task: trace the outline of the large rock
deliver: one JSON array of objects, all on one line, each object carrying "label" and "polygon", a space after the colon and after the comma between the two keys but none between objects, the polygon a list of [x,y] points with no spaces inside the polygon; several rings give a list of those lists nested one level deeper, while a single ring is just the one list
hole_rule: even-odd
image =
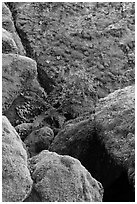
[{"label": "large rock", "polygon": [[39,129],[32,131],[32,133],[26,137],[26,140],[25,138],[24,142],[28,148],[29,154],[30,152],[31,157],[34,156],[39,153],[43,150],[47,150],[49,147],[54,137],[54,133],[52,129],[48,127],[44,126],[46,127],[43,127]]},{"label": "large rock", "polygon": [[[104,199],[108,201],[129,201],[134,200],[134,192],[130,188],[130,182],[132,187],[134,186],[134,130],[135,126],[134,121],[134,102],[135,98],[134,93],[134,86],[130,86],[126,88],[116,91],[100,101],[97,106],[95,114],[90,117],[92,118],[80,122],[68,125],[56,136],[52,143],[50,147],[50,151],[54,151],[60,154],[67,154],[76,158],[80,160],[81,162],[97,180],[101,182],[105,190],[105,194]],[[120,184],[121,186],[122,182],[126,182],[121,192],[118,192],[118,189],[121,189]],[[127,173],[129,176],[128,178]],[[118,184],[119,188],[117,186]]]},{"label": "large rock", "polygon": [[19,55],[13,54],[3,54],[2,63],[2,105],[3,111],[5,111],[11,105],[13,101],[24,89],[32,86],[33,81],[36,77],[36,70],[37,70],[35,61],[27,57]]},{"label": "large rock", "polygon": [[134,74],[124,75],[125,72],[129,70],[134,73],[134,62],[135,34],[134,30],[135,26],[134,19],[135,21],[135,4],[131,2],[85,2],[28,2],[23,3],[17,2],[8,3],[14,15],[15,23],[27,51],[27,55],[35,59],[39,65],[38,68],[40,82],[48,93],[52,91],[54,87],[53,79],[57,82],[62,76],[63,79],[72,72],[78,70],[85,70],[88,74],[94,78],[94,84],[97,84],[98,96],[103,97],[112,92],[120,87],[127,86],[133,83],[134,79]]},{"label": "large rock", "polygon": [[92,92],[96,91],[96,96],[100,98],[105,96],[117,89],[133,84],[135,79],[134,76],[135,64],[134,60],[135,48],[135,34],[134,30],[135,10],[133,2],[80,2],[20,2],[9,2],[8,4],[14,17],[14,22],[19,33],[28,56],[36,60],[38,69],[38,76],[39,82],[46,92],[51,105],[58,108],[65,116],[67,120],[75,118],[82,114],[91,110],[94,111],[94,100],[95,96]]},{"label": "large rock", "polygon": [[3,202],[22,202],[30,193],[32,186],[33,182],[31,178],[30,173],[27,167],[27,154],[24,148],[21,140],[19,136],[8,120],[4,115],[2,118],[2,170],[2,198]]},{"label": "large rock", "polygon": [[[26,52],[25,51],[21,41],[20,38],[16,32],[16,31],[12,17],[12,15],[9,9],[5,4],[6,3],[2,3],[2,27],[9,32],[12,38],[12,39],[16,45],[16,49],[17,47],[16,52],[17,52],[22,55],[25,55]],[[5,51],[4,47],[3,46],[3,51]],[[9,43],[9,40],[8,41]]]},{"label": "large rock", "polygon": [[135,133],[135,86],[133,85],[120,90],[118,90],[111,94],[107,97],[99,101],[98,105],[96,109],[95,119],[97,124],[96,125],[96,130],[97,134],[100,139],[105,145],[105,147],[110,155],[119,163],[126,168],[128,172],[132,171],[131,175],[129,177],[130,182],[131,180],[133,187],[135,183],[134,178],[134,177],[135,159],[135,137],[134,139]]},{"label": "large rock", "polygon": [[78,160],[73,158],[69,156],[62,156],[55,153],[44,150],[38,155],[29,159],[29,164],[32,175],[32,179],[34,180],[34,191],[38,193],[36,194],[35,192],[35,197],[30,196],[30,198],[27,198],[26,201],[35,202],[36,196],[38,194],[39,198],[39,202],[91,202],[102,201],[103,191],[102,185],[92,177],[88,171],[84,168]]}]

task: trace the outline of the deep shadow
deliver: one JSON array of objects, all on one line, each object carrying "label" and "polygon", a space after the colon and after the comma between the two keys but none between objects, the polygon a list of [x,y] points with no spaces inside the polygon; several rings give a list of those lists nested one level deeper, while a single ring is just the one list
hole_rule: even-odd
[{"label": "deep shadow", "polygon": [[108,188],[104,189],[103,203],[104,202],[134,202],[135,200],[135,194],[132,188],[129,183],[127,174],[124,171],[120,176],[120,177],[115,180]]}]

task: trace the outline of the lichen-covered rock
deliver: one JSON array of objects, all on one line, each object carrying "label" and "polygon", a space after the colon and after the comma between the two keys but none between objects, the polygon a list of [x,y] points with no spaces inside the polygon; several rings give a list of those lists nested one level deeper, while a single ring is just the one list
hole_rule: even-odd
[{"label": "lichen-covered rock", "polygon": [[30,173],[27,167],[27,155],[26,151],[23,147],[22,141],[21,140],[19,136],[8,120],[4,115],[2,118],[2,170],[2,198],[3,202],[21,202],[30,194],[33,182],[31,178]]},{"label": "lichen-covered rock", "polygon": [[[34,187],[35,191],[39,194],[40,197],[42,202],[91,202],[102,201],[103,191],[102,185],[92,177],[88,171],[84,168],[78,160],[73,158],[69,156],[63,156],[55,153],[47,151],[49,150],[45,150],[40,153],[40,154],[29,159],[29,164],[32,176],[32,178],[34,181]],[[30,202],[35,202],[32,197]]]},{"label": "lichen-covered rock", "polygon": [[13,54],[3,54],[2,63],[2,107],[4,112],[12,103],[15,98],[26,88],[31,87],[31,86],[33,82],[34,78],[36,78],[36,70],[37,70],[35,61],[27,57],[19,55]]},{"label": "lichen-covered rock", "polygon": [[24,142],[28,148],[28,150],[31,156],[33,156],[37,154],[43,150],[47,150],[49,147],[54,137],[54,133],[52,129],[48,127],[45,126],[41,128],[33,131],[32,132],[30,135],[28,135],[24,141]]},{"label": "lichen-covered rock", "polygon": [[13,23],[12,15],[9,9],[5,4],[6,3],[2,3],[2,27],[6,30],[11,33],[12,38],[14,41],[16,45],[18,53],[22,55],[25,55],[26,52],[25,51],[21,41],[19,37],[16,32],[16,30],[14,26],[14,21]]},{"label": "lichen-covered rock", "polygon": [[13,53],[17,54],[18,52],[18,50],[15,42],[12,37],[12,34],[4,29],[2,29],[2,53]]}]

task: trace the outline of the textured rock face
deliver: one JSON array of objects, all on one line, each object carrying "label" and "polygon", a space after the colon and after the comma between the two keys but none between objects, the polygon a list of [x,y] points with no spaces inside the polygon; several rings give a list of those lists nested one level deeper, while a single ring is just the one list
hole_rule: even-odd
[{"label": "textured rock face", "polygon": [[[58,134],[53,141],[50,147],[50,151],[54,151],[60,154],[67,154],[71,156],[75,157],[80,160],[85,167],[89,170],[94,177],[102,183],[104,188],[108,189],[115,180],[120,176],[124,169],[129,176],[129,180],[134,187],[134,128],[135,128],[134,121],[134,102],[135,98],[134,93],[134,86],[128,86],[130,87],[116,91],[100,101],[97,106],[96,110],[96,114],[94,116],[94,120],[89,119],[71,126],[67,127]],[[127,199],[130,199],[126,193],[124,194],[127,195]]]},{"label": "textured rock face", "polygon": [[134,176],[133,169],[135,168],[134,165],[135,157],[134,159],[135,153],[135,137],[134,139],[135,131],[135,87],[134,85],[125,88],[121,90],[118,90],[113,93],[112,93],[105,98],[101,100],[100,101],[97,107],[95,117],[98,125],[97,126],[97,133],[98,135],[105,145],[105,147],[108,151],[111,156],[115,158],[115,160],[123,165],[128,171],[132,170],[131,176],[129,176],[129,180],[132,180],[132,184],[134,187]]},{"label": "textured rock face", "polygon": [[[116,2],[96,2],[92,3],[88,2],[82,2],[78,3],[74,2],[69,3],[69,2],[35,2],[31,3],[14,3],[13,13],[15,13],[15,23],[26,48],[28,56],[36,59],[39,69],[39,75],[41,82],[46,90],[48,92],[52,91],[54,87],[51,78],[55,80],[59,79],[59,75],[62,75],[62,78],[70,74],[70,71],[83,70],[83,68],[92,76],[94,76],[94,84],[98,84],[97,88],[99,97],[103,97],[118,88],[132,84],[134,80],[134,41],[135,43],[134,34],[134,3],[128,2],[124,3]],[[128,75],[123,74],[128,70],[132,72]],[[45,80],[47,73],[47,80]]]},{"label": "textured rock face", "polygon": [[19,54],[24,55],[26,53],[19,37],[16,32],[14,25],[13,18],[12,20],[12,15],[9,9],[5,4],[6,3],[2,3],[2,27],[9,32],[12,37],[12,41],[13,39],[15,44],[16,44],[17,50]]},{"label": "textured rock face", "polygon": [[2,29],[2,53],[13,53],[17,54],[18,52],[18,50],[15,42],[12,37],[11,33],[10,33],[4,29]]},{"label": "textured rock face", "polygon": [[2,201],[5,202],[21,202],[28,196],[31,191],[32,185],[33,182],[31,178],[30,173],[27,167],[27,154],[24,148],[23,147],[22,142],[19,136],[8,120],[4,115],[2,118],[2,170]]},{"label": "textured rock face", "polygon": [[33,156],[37,154],[43,150],[47,150],[49,147],[54,137],[54,133],[52,129],[48,127],[43,127],[37,130],[31,131],[33,132],[29,135],[27,137],[24,141],[24,142],[28,148],[28,150],[31,156]]},{"label": "textured rock face", "polygon": [[5,111],[11,104],[16,97],[26,88],[31,87],[31,83],[32,84],[34,78],[36,78],[36,62],[33,60],[27,57],[13,54],[3,54],[2,63],[2,103],[3,111]]},{"label": "textured rock face", "polygon": [[80,161],[93,176],[95,178],[100,181],[103,185],[104,187],[108,186],[120,175],[121,171],[120,167],[115,166],[114,161],[112,161],[106,150],[99,140],[98,141],[98,137],[96,133],[96,123],[93,115],[91,118],[74,124],[69,124],[62,130],[55,137],[49,149],[51,151],[59,153],[57,154],[69,155],[76,158],[80,160]]},{"label": "textured rock face", "polygon": [[[44,151],[43,151],[38,155],[29,159],[30,167],[32,173],[32,177],[35,182],[34,183],[34,187],[35,191],[39,194],[41,201],[42,202],[78,202],[82,201],[85,202],[89,202],[102,201],[103,191],[102,185],[93,178],[92,177],[88,171],[84,168],[78,160],[73,158],[69,156],[62,156],[52,152],[46,150]],[[31,200],[30,202],[35,202],[35,200]]]},{"label": "textured rock face", "polygon": [[[78,159],[81,163],[91,174],[98,181],[103,185],[104,189],[103,201],[123,201],[135,201],[135,148],[134,139],[135,133],[134,104],[135,62],[135,2],[7,2],[2,4],[2,42],[3,64],[2,84],[3,92],[2,99],[3,113],[15,128],[23,141],[22,145],[29,157],[34,156],[45,149],[63,155],[68,155]],[[25,202],[43,202],[42,200],[51,200],[44,197],[45,193],[40,189],[40,193],[34,186],[29,196],[22,198],[18,195],[19,199]],[[37,155],[35,163],[39,165],[43,159]],[[53,131],[48,134],[44,127],[50,127]],[[39,173],[39,168],[35,164],[31,165],[32,169],[35,166]],[[85,190],[82,191],[83,195],[85,195]],[[40,183],[38,178],[36,183]]]}]

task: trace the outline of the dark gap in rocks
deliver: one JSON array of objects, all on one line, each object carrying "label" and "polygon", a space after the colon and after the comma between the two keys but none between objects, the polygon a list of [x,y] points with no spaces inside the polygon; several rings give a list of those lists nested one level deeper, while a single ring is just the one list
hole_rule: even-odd
[{"label": "dark gap in rocks", "polygon": [[135,200],[135,194],[132,188],[129,183],[128,177],[126,173],[127,172],[122,172],[120,176],[107,188],[104,189],[103,203],[104,202],[134,202]]},{"label": "dark gap in rocks", "polygon": [[6,4],[9,8],[11,12],[13,20],[14,25],[17,33],[21,40],[23,46],[26,52],[26,56],[31,58],[35,60],[35,54],[32,48],[31,48],[29,40],[28,41],[27,37],[26,33],[25,33],[16,26],[16,21],[17,11],[13,2],[7,2]]},{"label": "dark gap in rocks", "polygon": [[[48,95],[49,94],[51,93],[49,92],[52,92],[54,88],[55,84],[54,80],[48,76],[48,75],[45,70],[47,69],[44,70],[43,66],[38,63],[37,64],[37,70],[38,74],[37,79],[38,77],[38,82],[39,82],[42,88],[44,88],[44,89]],[[35,60],[37,61],[36,58]]]},{"label": "dark gap in rocks", "polygon": [[37,77],[38,81],[41,86],[46,92],[48,94],[53,91],[55,84],[54,80],[48,76],[48,75],[44,69],[45,68],[44,65],[40,65],[38,62],[37,58],[37,54],[31,46],[26,33],[21,29],[20,30],[18,26],[16,26],[16,21],[17,11],[13,3],[8,2],[6,5],[8,6],[11,11],[13,19],[14,24],[16,31],[20,38],[26,52],[26,56],[33,59],[37,62],[37,70],[38,74]]},{"label": "dark gap in rocks", "polygon": [[[106,149],[104,145],[98,139],[96,134],[95,132],[94,138],[89,145],[89,149],[81,151],[81,155],[78,156],[78,158],[82,164],[91,174],[95,179],[102,183],[104,189],[104,193],[103,202],[133,202],[135,199],[134,191],[132,189],[129,183],[127,174],[126,174],[124,169],[121,165],[117,164],[113,158],[111,158]],[[75,150],[79,144],[77,143],[75,148],[73,145],[73,150],[74,148]],[[75,155],[73,154],[75,153],[71,152],[69,154],[70,156]],[[77,154],[76,157],[77,159]]]},{"label": "dark gap in rocks", "polygon": [[64,115],[66,119],[66,121],[68,121],[74,119],[75,119],[72,113],[68,112],[64,114]]},{"label": "dark gap in rocks", "polygon": [[34,60],[35,60],[36,56],[35,58],[36,55],[33,49],[34,48],[31,48],[29,40],[27,39],[27,35],[24,31],[23,33],[23,30],[19,29],[16,25],[16,23],[14,23],[16,30],[17,33],[21,40],[23,46],[26,52],[26,56]]},{"label": "dark gap in rocks", "polygon": [[47,146],[44,142],[40,141],[36,143],[35,144],[35,152],[38,154],[42,151],[46,149],[48,149],[48,143]]},{"label": "dark gap in rocks", "polygon": [[33,186],[31,193],[30,194],[23,202],[42,202],[42,201],[38,193]]}]

